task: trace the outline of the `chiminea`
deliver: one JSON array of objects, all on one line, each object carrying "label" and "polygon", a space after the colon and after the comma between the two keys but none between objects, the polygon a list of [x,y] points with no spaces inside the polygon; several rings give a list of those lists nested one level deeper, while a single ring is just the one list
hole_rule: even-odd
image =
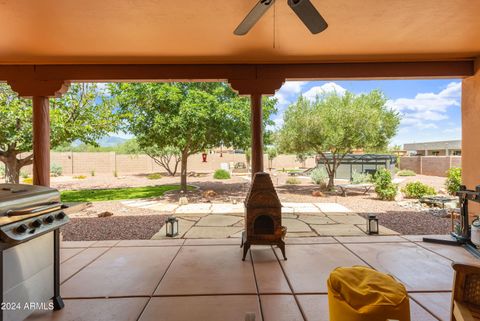
[{"label": "chiminea", "polygon": [[242,235],[242,240],[241,247],[243,247],[243,256],[242,260],[245,260],[246,255],[251,245],[277,245],[281,250],[284,258],[286,261],[284,237],[286,233],[286,228],[281,225],[281,204],[269,175],[264,172],[259,172],[254,175],[251,186],[245,201],[245,230]]}]

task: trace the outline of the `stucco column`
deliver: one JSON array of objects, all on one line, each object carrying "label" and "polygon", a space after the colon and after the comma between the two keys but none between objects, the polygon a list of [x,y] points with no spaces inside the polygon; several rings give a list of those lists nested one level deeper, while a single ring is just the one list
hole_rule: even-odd
[{"label": "stucco column", "polygon": [[[475,186],[480,185],[480,145],[478,138],[480,135],[480,60],[477,58],[476,73],[474,76],[464,79],[462,83],[462,175],[463,183],[469,189],[475,189]],[[470,214],[480,214],[480,206],[471,201]]]},{"label": "stucco column", "polygon": [[34,155],[33,168],[33,184],[35,185],[50,186],[50,125],[49,102],[48,97],[42,96],[35,96],[32,98],[33,104],[33,151]]},{"label": "stucco column", "polygon": [[251,146],[252,150],[251,154],[252,162],[252,176],[258,172],[263,172],[264,168],[264,164],[263,161],[264,157],[263,152],[263,142],[262,119],[262,94],[251,94],[251,127],[252,137]]}]

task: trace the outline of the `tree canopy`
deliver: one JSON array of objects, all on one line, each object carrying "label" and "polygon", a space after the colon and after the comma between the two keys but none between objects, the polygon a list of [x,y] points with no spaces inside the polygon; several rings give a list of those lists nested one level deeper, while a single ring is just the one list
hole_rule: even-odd
[{"label": "tree canopy", "polygon": [[[186,191],[187,158],[191,155],[222,145],[228,147],[241,148],[246,149],[250,144],[250,104],[247,98],[239,97],[227,84],[211,82],[203,83],[187,82],[189,83],[173,82],[169,83],[122,83],[110,85],[111,94],[124,120],[124,130],[135,135],[139,146],[142,150],[158,160],[161,155],[170,154],[176,155],[181,163],[181,181],[182,189]],[[276,99],[264,99],[264,127],[271,124],[270,116],[276,112],[275,105]],[[269,135],[267,131],[265,140],[269,141]]]},{"label": "tree canopy", "polygon": [[[68,144],[76,140],[92,145],[96,145],[96,140],[117,129],[118,122],[117,117],[110,105],[104,103],[104,93],[94,84],[72,84],[69,91],[60,98],[50,99],[51,147],[54,148],[63,144]],[[20,169],[24,166],[32,164],[34,156],[31,152],[33,139],[32,134],[32,107],[31,100],[20,98],[10,88],[7,84],[0,84],[0,159],[6,166],[6,181],[18,183]]]},{"label": "tree canopy", "polygon": [[[284,115],[284,123],[279,132],[279,148],[284,152],[299,154],[305,154],[313,152],[318,155],[325,165],[329,178],[328,188],[333,188],[335,172],[345,155],[359,149],[378,150],[386,148],[391,138],[396,134],[400,121],[400,117],[397,112],[389,109],[386,105],[386,98],[382,92],[375,90],[369,93],[358,95],[348,92],[342,95],[336,92],[319,95],[313,102],[302,96],[293,104],[288,107]],[[331,155],[332,161],[327,161],[327,154]]]}]

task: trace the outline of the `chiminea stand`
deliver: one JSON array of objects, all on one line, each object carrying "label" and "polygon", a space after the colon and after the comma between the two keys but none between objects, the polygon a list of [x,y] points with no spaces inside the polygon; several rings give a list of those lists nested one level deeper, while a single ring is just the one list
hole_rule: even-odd
[{"label": "chiminea stand", "polygon": [[461,228],[459,233],[451,232],[452,239],[450,240],[424,237],[423,240],[425,242],[435,243],[440,244],[458,246],[462,246],[469,252],[476,257],[480,259],[480,252],[472,242],[470,238],[471,232],[469,223],[468,206],[469,200],[480,204],[480,185],[476,186],[475,190],[468,190],[466,186],[462,185],[459,191],[455,194],[459,197],[460,205],[460,226]]}]

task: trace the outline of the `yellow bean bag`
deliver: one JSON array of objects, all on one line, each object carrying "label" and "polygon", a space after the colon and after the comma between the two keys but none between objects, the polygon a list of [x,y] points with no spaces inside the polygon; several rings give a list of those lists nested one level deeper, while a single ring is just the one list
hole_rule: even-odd
[{"label": "yellow bean bag", "polygon": [[405,287],[400,283],[395,280],[392,276],[378,272],[370,268],[359,266],[352,267],[341,267],[337,268],[331,273],[327,282],[330,319],[330,321],[385,321],[389,319],[403,321],[410,321],[409,299]]}]

